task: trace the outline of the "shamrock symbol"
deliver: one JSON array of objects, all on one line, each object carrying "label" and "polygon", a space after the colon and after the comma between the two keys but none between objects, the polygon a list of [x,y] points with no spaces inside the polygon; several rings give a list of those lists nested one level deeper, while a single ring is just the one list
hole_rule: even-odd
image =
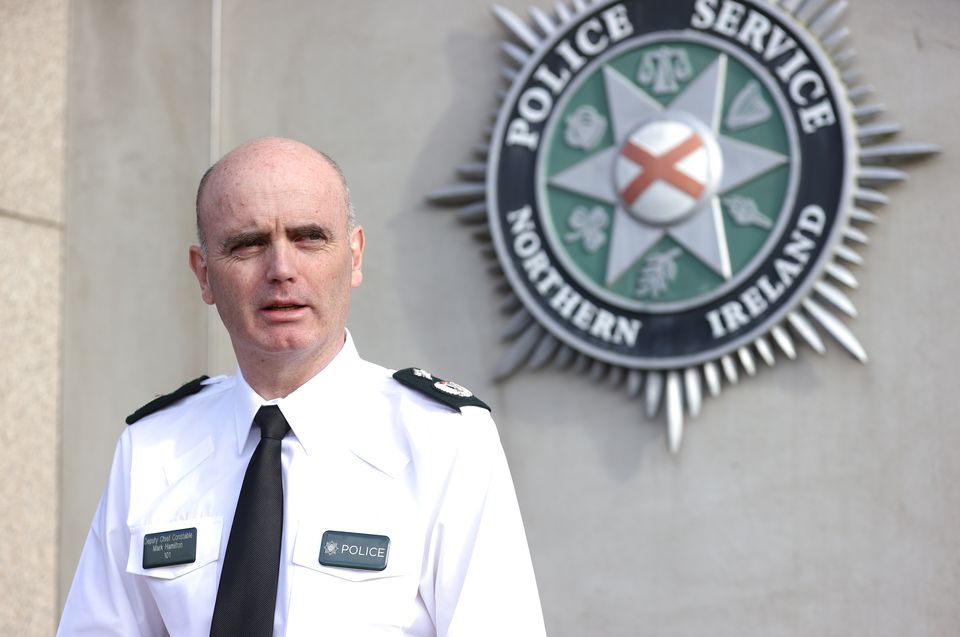
[{"label": "shamrock symbol", "polygon": [[584,206],[577,206],[568,221],[568,225],[571,230],[566,236],[566,242],[582,241],[584,249],[589,253],[593,254],[603,246],[607,239],[607,234],[603,231],[610,225],[609,217],[602,207],[596,206],[589,210]]}]

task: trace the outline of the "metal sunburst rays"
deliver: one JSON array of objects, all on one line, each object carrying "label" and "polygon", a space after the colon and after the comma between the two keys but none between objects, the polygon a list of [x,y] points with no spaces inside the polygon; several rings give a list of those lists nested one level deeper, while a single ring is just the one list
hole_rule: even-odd
[{"label": "metal sunburst rays", "polygon": [[[831,59],[843,81],[852,112],[857,139],[856,183],[852,204],[843,212],[842,239],[834,244],[832,257],[818,274],[810,292],[790,309],[783,321],[738,350],[702,364],[678,369],[661,370],[628,368],[600,361],[561,342],[536,321],[509,284],[491,244],[486,185],[492,126],[484,130],[484,140],[473,148],[474,160],[457,167],[458,182],[430,193],[427,200],[439,206],[452,207],[458,220],[471,227],[475,237],[483,243],[482,253],[492,261],[488,271],[497,279],[497,289],[503,294],[502,312],[507,315],[502,338],[510,344],[494,370],[495,379],[503,379],[523,368],[537,370],[549,365],[586,376],[594,382],[604,382],[642,399],[643,411],[649,419],[665,412],[670,451],[680,450],[686,413],[695,418],[701,412],[704,396],[718,397],[724,385],[736,385],[743,374],[753,377],[762,365],[773,366],[780,355],[793,360],[798,354],[798,340],[820,354],[826,353],[824,335],[831,337],[859,362],[868,362],[866,350],[841,317],[854,318],[859,313],[847,293],[859,286],[852,268],[865,262],[858,249],[868,243],[867,229],[878,221],[876,211],[890,201],[879,188],[906,180],[907,174],[893,164],[937,154],[939,147],[924,143],[899,143],[891,140],[902,130],[899,124],[879,120],[886,110],[883,104],[871,101],[874,91],[856,66],[857,52],[850,45],[850,30],[841,23],[850,5],[846,0],[782,0],[775,4],[813,34]],[[516,39],[500,43],[506,61],[501,76],[512,86],[531,57],[538,56],[555,32],[606,2],[574,0],[556,3],[551,14],[537,7],[529,8],[529,22],[504,7],[494,5],[491,11]],[[498,92],[498,111],[509,93],[505,88]]]}]

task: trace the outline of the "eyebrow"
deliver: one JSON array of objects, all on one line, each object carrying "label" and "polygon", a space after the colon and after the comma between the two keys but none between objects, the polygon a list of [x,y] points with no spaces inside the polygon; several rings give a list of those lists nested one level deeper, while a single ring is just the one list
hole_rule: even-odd
[{"label": "eyebrow", "polygon": [[321,238],[327,239],[331,237],[331,232],[323,225],[312,223],[302,225],[293,227],[287,229],[287,236],[292,239],[295,239],[314,236],[318,236]]},{"label": "eyebrow", "polygon": [[268,240],[269,233],[257,230],[243,231],[229,235],[221,242],[219,247],[221,253],[228,253],[238,247],[258,244]]},{"label": "eyebrow", "polygon": [[[241,231],[227,236],[219,245],[221,253],[227,253],[239,247],[269,243],[270,232],[256,230],[248,231]],[[319,224],[310,223],[288,228],[286,232],[288,238],[293,239],[315,236],[326,239],[331,237],[327,228]]]}]

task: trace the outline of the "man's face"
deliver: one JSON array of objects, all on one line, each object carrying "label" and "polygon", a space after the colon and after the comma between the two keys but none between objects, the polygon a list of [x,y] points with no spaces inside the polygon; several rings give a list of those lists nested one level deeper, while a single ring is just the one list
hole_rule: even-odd
[{"label": "man's face", "polygon": [[200,221],[206,240],[206,251],[192,246],[189,261],[200,283],[203,301],[215,305],[230,337],[241,368],[277,358],[283,362],[325,365],[341,349],[351,290],[362,282],[361,264],[364,242],[362,227],[349,230],[343,187],[337,174],[322,158],[301,145],[285,140],[268,140],[234,151],[211,176],[203,197]]}]

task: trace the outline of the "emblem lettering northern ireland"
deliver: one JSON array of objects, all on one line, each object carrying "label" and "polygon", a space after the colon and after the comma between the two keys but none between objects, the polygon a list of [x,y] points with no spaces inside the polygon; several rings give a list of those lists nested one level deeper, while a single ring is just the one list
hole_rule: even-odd
[{"label": "emblem lettering northern ireland", "polygon": [[772,366],[778,353],[794,359],[798,339],[822,354],[824,332],[864,363],[867,352],[838,315],[857,316],[846,290],[858,286],[850,266],[863,263],[856,246],[867,241],[862,227],[876,221],[872,209],[888,201],[875,187],[906,178],[890,161],[938,152],[932,145],[889,143],[899,126],[875,121],[884,108],[869,102],[870,88],[858,85],[848,30],[838,23],[848,3],[819,0],[640,0],[599,3],[557,3],[554,14],[531,8],[532,25],[499,6],[493,12],[518,40],[502,44],[511,64],[504,72],[511,82],[489,142],[476,150],[486,164],[469,164],[459,171],[465,182],[431,194],[434,203],[460,206],[461,219],[485,225],[512,296],[504,307],[513,314],[506,332],[513,342],[495,372],[503,378],[523,366],[568,365],[643,395],[648,417],[665,410],[671,450],[679,449],[685,412],[698,415],[704,392],[717,396],[723,385],[757,373],[758,359]]}]

